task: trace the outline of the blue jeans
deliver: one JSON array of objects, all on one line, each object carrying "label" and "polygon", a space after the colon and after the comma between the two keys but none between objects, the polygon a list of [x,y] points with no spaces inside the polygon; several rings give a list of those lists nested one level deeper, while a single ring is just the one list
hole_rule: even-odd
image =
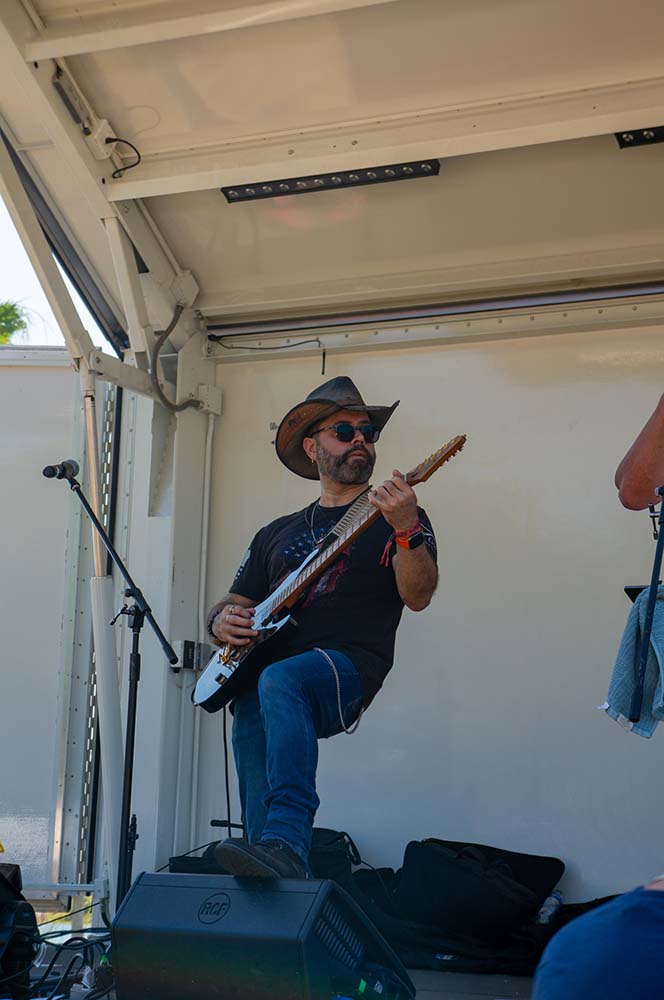
[{"label": "blue jeans", "polygon": [[556,933],[547,946],[535,974],[533,1000],[627,1000],[632,997],[641,1000],[659,1000],[664,995],[662,957],[664,942],[664,891],[640,888],[622,895],[573,920]]},{"label": "blue jeans", "polygon": [[[336,679],[332,668],[320,652],[312,651],[272,663],[260,675],[258,687],[237,699],[234,705],[233,743],[243,818],[250,844],[262,840],[282,840],[307,864],[315,813],[320,801],[316,793],[316,772],[318,760],[318,739],[330,737],[342,731],[339,713]],[[351,661],[339,651],[325,650],[337,669],[344,723],[349,728],[360,713],[362,696],[359,674]]]}]

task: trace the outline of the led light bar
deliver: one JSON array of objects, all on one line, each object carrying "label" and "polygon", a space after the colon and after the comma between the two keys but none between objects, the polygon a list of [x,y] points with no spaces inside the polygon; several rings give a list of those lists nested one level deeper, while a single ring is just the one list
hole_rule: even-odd
[{"label": "led light bar", "polygon": [[364,186],[439,175],[440,165],[438,158],[355,170],[324,173],[307,176],[245,184],[221,188],[221,192],[230,204],[247,201],[301,194],[334,189]]},{"label": "led light bar", "polygon": [[650,128],[638,129],[616,133],[614,134],[620,148],[626,148],[664,142],[664,126]]}]

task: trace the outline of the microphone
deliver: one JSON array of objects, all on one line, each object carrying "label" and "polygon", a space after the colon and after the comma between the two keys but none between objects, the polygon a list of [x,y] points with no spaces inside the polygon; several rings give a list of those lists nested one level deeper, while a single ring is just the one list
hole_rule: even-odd
[{"label": "microphone", "polygon": [[47,478],[67,479],[68,480],[75,478],[79,471],[79,464],[74,460],[65,460],[59,464],[46,466],[42,471],[42,475]]}]

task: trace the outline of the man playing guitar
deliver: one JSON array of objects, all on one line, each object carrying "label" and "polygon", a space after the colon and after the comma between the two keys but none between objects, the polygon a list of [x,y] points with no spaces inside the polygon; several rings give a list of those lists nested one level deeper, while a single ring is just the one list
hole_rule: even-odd
[{"label": "man playing guitar", "polygon": [[[319,740],[350,729],[375,697],[392,665],[396,632],[404,605],[415,612],[427,608],[437,584],[436,543],[429,520],[402,474],[395,469],[391,479],[368,491],[368,502],[382,514],[312,583],[295,608],[296,628],[289,625],[251,654],[253,683],[233,701],[233,746],[248,842],[229,840],[217,846],[217,860],[236,876],[306,878],[314,817],[319,804],[315,783]],[[375,441],[396,407],[368,406],[349,377],[337,377],[316,388],[283,418],[274,441],[279,459],[292,471],[306,479],[320,479],[321,497],[304,509],[271,522],[255,535],[226,597],[212,608],[207,627],[215,643],[240,647],[250,644],[257,634],[252,628],[255,608],[312,549],[323,542],[354,501],[364,493],[375,464]]]}]

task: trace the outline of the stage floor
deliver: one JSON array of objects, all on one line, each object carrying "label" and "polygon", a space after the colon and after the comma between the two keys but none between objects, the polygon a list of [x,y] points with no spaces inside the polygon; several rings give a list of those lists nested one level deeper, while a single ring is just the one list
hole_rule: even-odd
[{"label": "stage floor", "polygon": [[486,1000],[528,1000],[531,996],[532,982],[531,978],[494,975],[479,975],[446,973],[418,970],[408,970],[417,990],[417,1000],[471,1000],[479,998]]},{"label": "stage floor", "polygon": [[[408,970],[417,990],[417,1000],[530,1000],[532,979],[523,977],[514,977],[495,975],[479,975],[447,973],[419,970]],[[108,1000],[115,1000],[115,992],[109,995]],[[72,1000],[80,994],[72,991]]]}]

